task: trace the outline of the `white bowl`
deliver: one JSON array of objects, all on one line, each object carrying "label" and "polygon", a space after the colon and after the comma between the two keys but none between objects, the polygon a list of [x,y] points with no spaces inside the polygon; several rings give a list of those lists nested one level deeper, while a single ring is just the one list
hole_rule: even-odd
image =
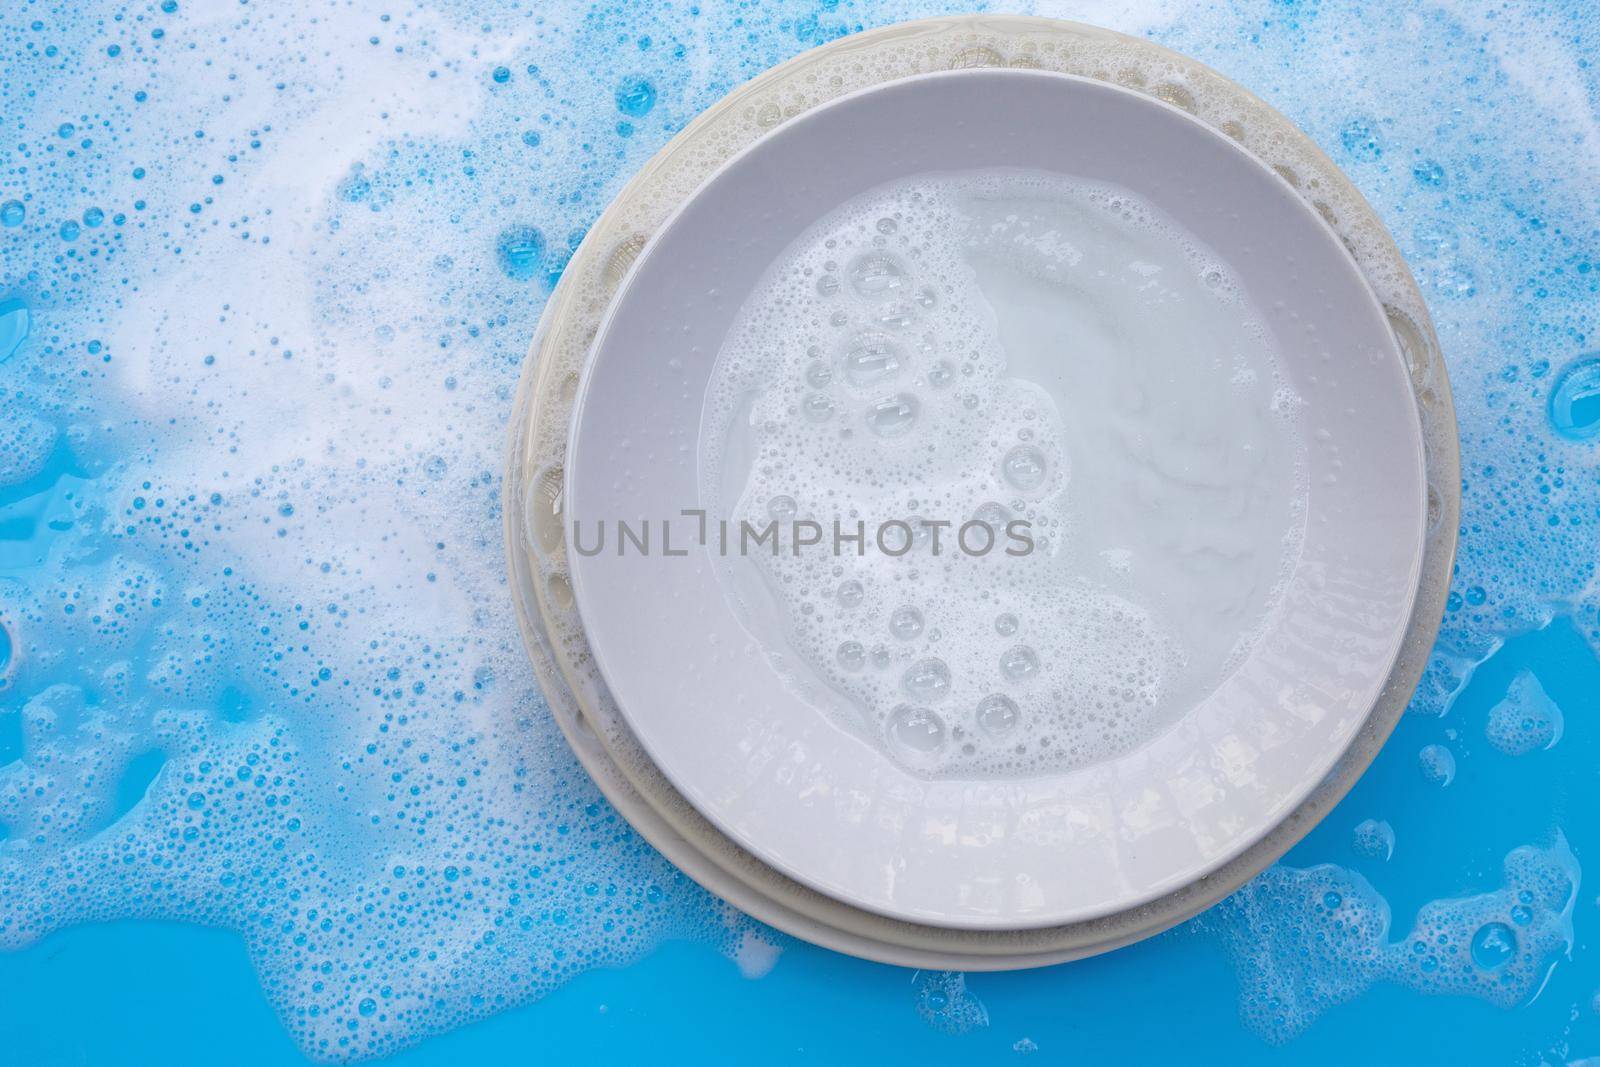
[{"label": "white bowl", "polygon": [[[1403,712],[1429,654],[1447,593],[1459,515],[1458,447],[1448,379],[1424,303],[1394,243],[1355,187],[1302,132],[1269,105],[1205,66],[1153,43],[1079,23],[1030,17],[983,15],[928,19],[867,31],[806,52],[733,90],[680,132],[632,178],[591,228],[544,308],[515,399],[503,496],[510,585],[525,646],[553,719],[598,787],[639,833],[703,887],[769,925],[831,949],[902,966],[983,971],[1035,966],[1102,953],[1180,923],[1225,896],[1289,849],[1337,804],[1368,766]],[[604,312],[640,247],[717,166],[781,122],[854,90],[922,72],[979,65],[1047,69],[1129,85],[1183,107],[1269,164],[1334,226],[1380,298],[1406,358],[1427,450],[1429,529],[1423,572],[1404,647],[1355,741],[1319,786],[1266,836],[1215,873],[1149,903],[1092,921],[1026,931],[956,930],[902,922],[850,907],[783,876],[718,831],[656,770],[620,715],[594,665],[571,592],[560,522],[568,425],[578,380]]]},{"label": "white bowl", "polygon": [[[926,781],[899,768],[798,697],[770,665],[717,584],[711,557],[572,556],[569,563],[588,641],[633,733],[680,793],[736,843],[787,876],[852,906],[915,923],[989,931],[1054,926],[1113,914],[1173,892],[1220,868],[1284,820],[1339,760],[1384,686],[1412,613],[1426,528],[1422,444],[1406,369],[1382,308],[1334,232],[1280,179],[1238,146],[1177,108],[1107,84],[1040,72],[971,70],[909,79],[832,102],[786,124],[725,165],[650,241],[609,310],[579,391],[569,455],[568,516],[582,522],[674,515],[699,500],[695,450],[704,390],[727,327],[757,278],[798,233],[846,199],[894,178],[931,171],[1000,166],[1039,168],[1124,187],[1180,221],[1228,262],[1275,337],[1320,442],[1311,449],[1308,532],[1276,625],[1237,672],[1168,731],[1135,752],[1077,771],[1018,780]],[[750,758],[749,738],[761,737],[762,757]]]}]

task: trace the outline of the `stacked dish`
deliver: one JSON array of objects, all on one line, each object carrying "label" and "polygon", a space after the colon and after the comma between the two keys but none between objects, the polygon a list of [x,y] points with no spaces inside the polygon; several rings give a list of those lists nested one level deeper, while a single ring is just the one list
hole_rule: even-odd
[{"label": "stacked dish", "polygon": [[[1457,444],[1447,382],[1423,304],[1398,252],[1357,191],[1286,119],[1210,70],[1151,44],[1080,25],[1010,16],[911,22],[837,41],[767,73],[705,112],[633,179],[588,234],[550,301],[523,374],[506,485],[508,553],[525,641],[550,707],[587,772],[640,833],[705,888],[769,924],[824,946],[889,963],[971,970],[1029,967],[1089,955],[1151,935],[1208,907],[1282,854],[1348,790],[1388,735],[1418,679],[1442,612],[1456,529]],[[1006,498],[984,526],[1026,516],[1053,558],[1068,539],[1093,544],[1118,583],[1151,572],[1155,588],[1204,573],[1178,614],[1146,619],[1135,596],[1049,583],[1055,571],[958,570],[920,554],[862,564],[851,552],[806,572],[796,543],[752,564],[706,537],[706,523],[756,513],[828,524],[867,505],[838,508],[839,484],[772,495],[773,469],[820,470],[866,446],[880,473],[928,451],[937,432]],[[1218,365],[1186,358],[1170,324],[1138,334],[1139,375],[1122,325],[1102,344],[1041,325],[1006,335],[1004,357],[986,364],[981,341],[951,361],[895,333],[915,318],[964,337],[940,235],[954,229],[1016,241],[1019,225],[1054,254],[1086,219],[1134,281],[1111,294],[1139,316],[1183,313],[1196,352],[1225,349],[1227,390],[1212,392]],[[753,419],[738,377],[768,350],[737,338],[780,337],[770,348],[839,326],[793,369],[807,384]],[[1159,485],[1091,477],[1115,462],[1080,413],[1051,422],[1060,396],[1099,412],[1134,397],[1117,429]],[[1222,291],[1262,343],[1193,325],[1206,296],[1144,281],[1193,261],[1195,285]],[[840,308],[794,325],[794,280]],[[1205,566],[1162,571],[1161,546],[1199,541]],[[832,642],[849,624],[841,602],[895,639]],[[917,483],[891,479],[891,496],[920,515]],[[1026,349],[1037,392],[1007,392]],[[1089,379],[1057,370],[1097,361],[1118,373]],[[1256,574],[1239,542],[1273,545]],[[1116,538],[1098,546],[1083,498]],[[1173,655],[1156,635],[1190,628]],[[638,539],[648,520],[657,522],[654,555]],[[1137,679],[1115,657],[1120,649],[1143,664]],[[1251,473],[1229,497],[1240,454]],[[1119,512],[1125,496],[1139,496],[1147,511]],[[1085,663],[1119,682],[1096,687]]]}]

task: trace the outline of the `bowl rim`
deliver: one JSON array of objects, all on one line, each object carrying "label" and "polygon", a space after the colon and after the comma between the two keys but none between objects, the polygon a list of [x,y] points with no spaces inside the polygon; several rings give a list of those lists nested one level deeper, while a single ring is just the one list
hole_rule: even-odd
[{"label": "bowl rim", "polygon": [[[629,821],[696,880],[716,894],[720,870],[760,894],[739,906],[782,930],[867,958],[901,964],[906,945],[932,950],[951,966],[968,969],[1038,965],[1095,954],[1151,935],[1201,913],[1289,850],[1346,794],[1392,731],[1418,681],[1439,627],[1457,538],[1459,451],[1449,381],[1425,305],[1398,249],[1365,199],[1310,139],[1278,111],[1209,67],[1149,41],[1080,23],[1029,16],[966,15],[901,22],[835,40],[771,68],[704,110],[632,177],[582,241],[548,303],[529,350],[513,411],[502,502],[514,600],[525,645],[553,709],[569,700],[577,712],[553,715],[581,761]],[[1225,101],[1236,119],[1249,119],[1252,142],[1274,137],[1292,153],[1303,175],[1280,172],[1308,201],[1317,186],[1344,212],[1333,224],[1343,235],[1359,230],[1369,240],[1358,264],[1380,294],[1409,363],[1426,436],[1430,519],[1422,589],[1389,684],[1345,758],[1297,809],[1264,838],[1213,876],[1140,907],[1100,920],[1029,932],[1027,958],[1004,956],[1023,945],[1003,932],[975,932],[953,939],[946,930],[868,916],[811,893],[732,847],[639,761],[637,745],[605,719],[603,705],[569,659],[539,651],[551,647],[545,628],[566,609],[548,593],[562,574],[534,556],[524,510],[530,479],[563,459],[564,439],[552,448],[546,409],[561,409],[572,348],[612,262],[639,239],[640,200],[719,123],[725,130],[740,121],[764,129],[766,117],[809,106],[791,102],[842,64],[886,56],[912,70],[983,62],[1038,65],[1040,53],[1106,81],[1122,76],[1084,67],[1080,50],[1092,48],[1149,62],[1203,83]],[[835,938],[818,938],[785,919],[787,908],[815,911]],[[652,820],[623,790],[632,788],[664,826],[639,825]],[[855,926],[867,926],[883,935],[876,943],[856,938]],[[691,851],[675,850],[669,834],[691,841]],[[1227,128],[1214,112],[1203,120]],[[1162,96],[1165,84],[1147,90]]]},{"label": "bowl rim", "polygon": [[[596,587],[619,591],[613,568],[627,568],[629,561],[581,554],[569,560],[570,580],[582,619],[590,652],[615,699],[619,686],[632,691],[632,699],[616,698],[619,712],[645,750],[681,795],[685,795],[725,835],[790,878],[849,905],[895,918],[944,928],[1002,930],[1045,928],[1092,920],[1148,903],[1180,884],[1205,878],[1265,836],[1281,819],[1281,813],[1293,811],[1343,757],[1356,733],[1327,736],[1322,744],[1296,746],[1309,764],[1264,806],[1251,802],[1251,790],[1224,791],[1226,810],[1233,818],[1248,818],[1248,830],[1230,833],[1225,845],[1203,855],[1187,858],[1179,871],[1162,864],[1158,875],[1112,897],[1074,898],[1070,905],[1058,900],[1045,912],[1020,914],[1011,906],[997,913],[957,910],[956,900],[964,894],[954,888],[972,859],[934,846],[925,855],[948,854],[944,860],[929,860],[917,874],[906,861],[924,842],[892,833],[873,820],[840,824],[824,819],[817,828],[791,832],[793,818],[767,818],[764,832],[746,825],[747,815],[726,810],[715,798],[736,787],[730,762],[703,758],[697,743],[683,748],[683,731],[659,728],[646,712],[646,705],[659,706],[660,700],[643,694],[634,664],[643,646],[616,636],[616,623],[641,617],[627,607],[630,597],[596,599]],[[1266,164],[1219,131],[1171,103],[1122,86],[1063,72],[1033,69],[969,68],[921,73],[862,87],[812,108],[732,154],[712,170],[690,194],[677,203],[637,255],[606,308],[582,371],[567,433],[566,506],[576,514],[578,503],[612,493],[604,463],[575,448],[586,435],[592,440],[604,420],[590,391],[597,369],[608,356],[612,368],[634,365],[613,339],[641,275],[652,270],[671,285],[682,273],[653,264],[667,246],[705,247],[685,227],[721,214],[715,195],[744,176],[773,170],[772,155],[786,151],[795,140],[856,119],[864,108],[915,106],[929,91],[968,97],[987,88],[994,92],[1062,94],[1061,105],[1081,115],[1103,107],[1148,116],[1157,139],[1170,130],[1190,135],[1225,166],[1251,172],[1277,196],[1284,209],[1319,236],[1322,264],[1352,286],[1351,305],[1340,318],[1373,335],[1381,348],[1371,363],[1355,363],[1355,352],[1348,353],[1350,372],[1337,377],[1351,381],[1367,370],[1385,393],[1410,387],[1402,352],[1385,319],[1383,305],[1334,229]],[[1116,784],[1097,793],[1098,800],[1120,807],[1119,797],[1144,789],[1158,769],[1148,764],[1151,754],[1178,747],[1199,757],[1211,750],[1192,735],[1195,723],[1214,705],[1237,726],[1240,712],[1234,702],[1220,697],[1225,688],[1244,699],[1253,687],[1224,680],[1215,691],[1147,742],[1092,766],[1029,776],[1026,780],[986,780],[963,791],[960,816],[984,818],[998,811],[1012,811],[1021,798],[1054,786],[1059,803],[1076,794],[1068,783],[1114,779]],[[1409,618],[1416,601],[1425,541],[1426,483],[1422,428],[1411,404],[1392,426],[1396,448],[1404,448],[1404,480],[1414,480],[1414,496],[1395,532],[1405,536],[1394,543],[1405,555],[1392,576],[1403,581],[1403,591],[1383,598],[1385,618],[1392,620],[1380,653],[1361,658],[1360,705],[1355,722],[1364,721],[1382,692],[1405,637]],[[881,776],[889,769],[881,753],[867,757],[859,740],[828,729],[808,734],[813,755],[829,763],[831,787],[856,792],[889,789],[889,796],[913,786],[898,767],[887,784]],[[1046,863],[1044,857],[1056,854],[1000,834],[993,845],[999,854],[1040,865],[1032,872],[1038,884],[1048,878],[1071,895],[1081,890],[1084,854],[1068,851]],[[892,892],[873,892],[859,879],[827,877],[812,867],[845,849],[855,852],[873,873],[892,862],[898,871]],[[1307,549],[1320,544],[1325,555],[1341,537],[1324,531],[1317,520],[1326,504],[1320,491],[1310,494]],[[752,795],[782,796],[792,790],[771,790],[772,780],[743,782],[741,800]],[[1278,709],[1293,731],[1328,734],[1325,722],[1311,723]],[[701,582],[690,589],[677,588],[678,595],[698,594],[730,612],[723,591],[712,595]],[[943,905],[907,903],[907,892],[942,894]],[[958,790],[958,782],[933,782],[925,786],[936,798]],[[1342,479],[1334,493],[1360,498],[1369,492]],[[1309,559],[1290,584],[1301,587],[1318,568]],[[1135,876],[1131,867],[1119,867],[1117,875],[1104,880],[1110,888]],[[1188,144],[1171,159],[1195,159],[1196,144]],[[1132,848],[1131,856],[1170,855],[1165,850]],[[755,672],[764,683],[778,679],[771,666]],[[679,480],[675,468],[644,481]],[[1267,645],[1259,644],[1249,659],[1265,661]],[[1330,675],[1325,681],[1330,688],[1345,684],[1346,679]],[[1370,473],[1381,478],[1377,455],[1368,464]],[[851,766],[863,777],[833,777]],[[656,575],[675,579],[685,573],[677,568]],[[775,711],[779,721],[797,725],[789,715]],[[693,404],[696,426],[701,426],[700,404]],[[1017,869],[996,867],[991,873],[996,877]],[[670,704],[676,689],[671,684],[663,690]],[[1384,484],[1398,486],[1401,478],[1382,478]],[[835,767],[824,751],[845,761]],[[610,622],[592,615],[603,607]],[[721,724],[708,724],[707,733],[717,733]],[[1204,840],[1208,833],[1197,829],[1189,832]],[[1395,469],[1385,460],[1381,469],[1387,474]],[[1219,773],[1212,778],[1217,787],[1226,776]],[[762,684],[762,693],[773,694],[773,686]],[[1136,780],[1124,780],[1127,774],[1144,774]],[[1090,801],[1080,815],[1099,805]],[[1332,621],[1316,614],[1316,623]]]}]

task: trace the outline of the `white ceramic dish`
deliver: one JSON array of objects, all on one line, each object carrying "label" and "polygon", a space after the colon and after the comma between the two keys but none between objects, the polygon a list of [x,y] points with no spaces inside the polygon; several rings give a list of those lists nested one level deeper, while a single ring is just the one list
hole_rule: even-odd
[{"label": "white ceramic dish", "polygon": [[[688,126],[634,177],[592,227],[547,305],[517,394],[504,490],[510,582],[526,647],[553,718],[600,789],[639,832],[702,886],[771,926],[838,951],[903,966],[985,970],[1038,966],[1104,952],[1180,923],[1222,898],[1289,849],[1348,792],[1387,738],[1416,685],[1437,630],[1453,558],[1459,508],[1456,430],[1445,369],[1423,302],[1400,254],[1359,192],[1303,134],[1270,106],[1203,65],[1152,43],[1077,23],[1016,16],[962,16],[902,24],[855,35],[800,55],[729,94]],[[577,380],[604,312],[635,255],[671,213],[721,162],[786,120],[855,89],[929,71],[976,66],[1056,70],[1132,87],[1180,107],[1239,142],[1271,167],[1335,228],[1379,298],[1406,359],[1427,452],[1429,529],[1424,565],[1405,642],[1385,688],[1343,759],[1297,808],[1262,839],[1211,875],[1138,907],[1086,922],[1017,932],[946,929],[891,920],[832,900],[768,867],[710,824],[654,767],[621,717],[594,665],[573,601],[559,522],[568,425]]]},{"label": "white ceramic dish", "polygon": [[696,450],[704,391],[725,333],[753,283],[797,235],[837,205],[886,181],[922,173],[982,167],[1028,167],[1124,188],[1173,217],[1229,263],[1277,342],[1317,440],[1308,453],[1310,491],[1305,541],[1272,627],[1236,672],[1174,726],[1134,752],[1076,771],[1018,779],[927,781],[896,766],[858,737],[834,726],[782,679],[759,649],[774,638],[749,633],[716,580],[711,553],[693,548],[685,559],[610,552],[570,559],[583,625],[609,688],[646,751],[681,793],[740,845],[790,877],[856,907],[920,924],[998,930],[1087,921],[1140,905],[1207,875],[1257,841],[1296,807],[1341,757],[1384,685],[1408,624],[1422,559],[1425,516],[1422,444],[1404,363],[1381,306],[1327,223],[1249,153],[1177,108],[1122,88],[1045,72],[968,70],[909,79],[838,100],[786,125],[725,165],[650,241],[610,309],[579,389],[566,491],[571,519],[586,525],[677,514],[699,503]]}]

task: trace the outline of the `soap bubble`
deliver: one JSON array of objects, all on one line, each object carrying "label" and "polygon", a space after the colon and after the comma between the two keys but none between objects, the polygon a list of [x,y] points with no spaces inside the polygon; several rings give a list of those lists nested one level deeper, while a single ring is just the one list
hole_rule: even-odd
[{"label": "soap bubble", "polygon": [[922,613],[916,607],[907,605],[896,609],[892,614],[889,621],[890,632],[898,639],[908,641],[917,637],[923,632],[924,620]]},{"label": "soap bubble", "polygon": [[1015,702],[1003,694],[996,693],[985,697],[978,705],[975,711],[975,717],[977,724],[983,732],[993,737],[1003,737],[1011,732],[1016,726],[1020,718],[1020,712]]},{"label": "soap bubble", "polygon": [[951,675],[948,667],[941,659],[929,658],[914,662],[903,674],[901,685],[907,696],[923,701],[938,701],[947,696],[951,683]]},{"label": "soap bubble", "polygon": [[891,712],[887,726],[888,735],[891,742],[901,753],[914,761],[933,755],[943,747],[946,741],[946,729],[940,717],[930,710],[909,705],[901,705]]},{"label": "soap bubble", "polygon": [[1033,492],[1044,484],[1048,474],[1047,461],[1042,451],[1036,447],[1024,444],[1015,446],[1007,452],[1002,462],[1002,472],[1007,483],[1021,492]]},{"label": "soap bubble", "polygon": [[1030,646],[1018,645],[1010,648],[1000,657],[1000,672],[1007,679],[1013,681],[1024,681],[1033,677],[1039,672],[1041,665],[1037,654]]},{"label": "soap bubble", "polygon": [[1553,383],[1548,406],[1551,423],[1561,436],[1577,441],[1587,441],[1600,436],[1600,354],[1575,360],[1562,369],[1557,375]]},{"label": "soap bubble", "polygon": [[538,229],[530,226],[515,226],[502,231],[497,241],[496,248],[500,264],[506,275],[521,282],[535,277],[541,267],[545,248],[544,237]]},{"label": "soap bubble", "polygon": [[895,257],[886,253],[875,252],[860,256],[849,266],[849,276],[854,290],[860,295],[866,297],[877,296],[898,290],[905,284],[906,270]]},{"label": "soap bubble", "polygon": [[625,80],[616,90],[615,99],[617,110],[623,114],[633,118],[642,118],[654,108],[657,98],[657,90],[649,80],[641,77],[634,77]]},{"label": "soap bubble", "polygon": [[889,438],[901,436],[909,432],[915,424],[920,406],[915,397],[909,394],[898,394],[875,402],[867,410],[866,419],[869,426],[879,437]]}]

